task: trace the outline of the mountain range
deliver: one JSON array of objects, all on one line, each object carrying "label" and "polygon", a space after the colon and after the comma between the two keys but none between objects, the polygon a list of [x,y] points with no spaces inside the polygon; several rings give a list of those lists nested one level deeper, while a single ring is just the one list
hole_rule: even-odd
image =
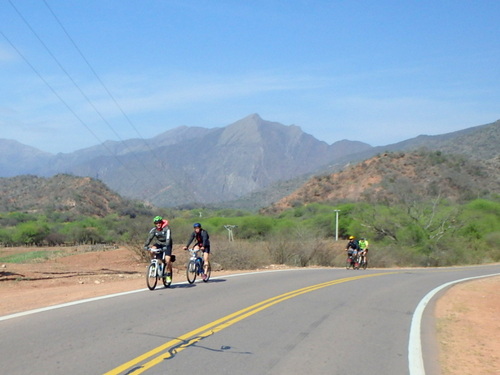
[{"label": "mountain range", "polygon": [[[62,173],[99,179],[112,189],[125,197],[143,200],[157,206],[171,207],[184,205],[195,202],[212,203],[237,202],[259,193],[277,200],[315,174],[331,173],[386,151],[405,151],[423,148],[461,154],[471,159],[486,160],[497,160],[499,155],[500,121],[438,136],[421,136],[398,143],[380,147],[373,147],[364,142],[344,140],[330,145],[313,137],[294,125],[286,126],[279,123],[264,120],[257,114],[253,114],[225,127],[217,128],[188,127],[184,126],[170,130],[150,139],[131,139],[120,142],[108,141],[103,144],[69,153],[50,154],[12,140],[0,139],[0,177],[31,175],[47,177]],[[280,192],[280,186],[287,187]]]}]

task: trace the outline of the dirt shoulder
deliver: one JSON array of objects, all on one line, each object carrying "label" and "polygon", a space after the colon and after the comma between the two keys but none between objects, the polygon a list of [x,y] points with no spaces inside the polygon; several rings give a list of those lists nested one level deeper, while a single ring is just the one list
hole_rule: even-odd
[{"label": "dirt shoulder", "polygon": [[[124,247],[102,251],[91,251],[88,247],[43,249],[49,252],[48,259],[40,262],[23,264],[15,263],[0,263],[0,291],[1,297],[0,316],[95,297],[145,288],[144,273],[146,265],[132,250]],[[443,375],[482,375],[500,373],[500,340],[500,326],[497,319],[500,308],[500,276],[467,282],[453,286],[436,302],[437,337],[440,353],[441,370]],[[185,261],[183,252],[178,251],[179,259],[174,265],[174,280],[184,280]],[[30,248],[3,248],[0,253],[2,257],[34,251]],[[213,277],[237,272],[235,271],[214,271]]]},{"label": "dirt shoulder", "polygon": [[487,375],[500,374],[500,325],[498,321],[500,310],[500,276],[464,282],[451,287],[436,303],[435,313],[437,325],[436,330],[440,353],[439,357],[442,375]]},{"label": "dirt shoulder", "polygon": [[[88,247],[83,246],[71,248],[55,248],[43,249],[48,253],[48,260],[38,261],[27,263],[0,263],[0,292],[2,297],[0,307],[0,316],[73,301],[133,290],[142,289],[146,287],[144,276],[147,263],[130,249],[123,247],[101,251],[93,251]],[[178,251],[178,260],[174,263],[173,272],[174,281],[185,280],[185,266],[187,259],[185,252]],[[12,255],[32,252],[34,248],[3,248],[0,253],[2,257]],[[221,271],[213,271],[213,277],[235,272]]]}]

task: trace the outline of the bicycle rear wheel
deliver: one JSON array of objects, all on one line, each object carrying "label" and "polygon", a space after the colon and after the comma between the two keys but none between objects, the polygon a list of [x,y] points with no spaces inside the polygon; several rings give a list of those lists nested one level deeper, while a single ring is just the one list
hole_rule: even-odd
[{"label": "bicycle rear wheel", "polygon": [[211,274],[211,265],[209,264],[207,268],[206,273],[205,272],[206,278],[202,281],[206,282],[209,281]]},{"label": "bicycle rear wheel", "polygon": [[158,281],[157,272],[156,268],[154,264],[150,264],[147,268],[146,275],[146,281],[147,285],[150,290],[154,290],[156,286]]},{"label": "bicycle rear wheel", "polygon": [[191,284],[195,282],[197,274],[197,269],[195,261],[189,261],[186,270],[187,281]]}]

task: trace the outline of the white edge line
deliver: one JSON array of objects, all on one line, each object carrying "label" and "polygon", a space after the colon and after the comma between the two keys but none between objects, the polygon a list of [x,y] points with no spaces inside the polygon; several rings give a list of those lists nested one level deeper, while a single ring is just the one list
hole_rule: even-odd
[{"label": "white edge line", "polygon": [[421,336],[421,321],[425,309],[430,300],[440,291],[445,288],[454,284],[475,279],[496,276],[500,275],[500,273],[492,274],[466,278],[449,282],[437,287],[429,292],[419,303],[414,312],[411,323],[409,338],[408,356],[409,364],[409,375],[426,375],[425,370],[422,351]]},{"label": "white edge line", "polygon": [[[3,316],[0,316],[0,321],[2,321],[38,313],[44,312],[57,309],[76,305],[85,303],[92,302],[104,299],[117,297],[140,292],[147,291],[149,290],[146,288],[101,296],[79,300],[50,306],[41,308],[34,309],[26,311]],[[234,277],[248,275],[265,273],[272,272],[276,272],[298,270],[302,269],[284,269],[282,270],[276,270],[260,271],[243,273],[227,275],[223,276],[218,276],[211,279],[216,279]],[[187,281],[183,282],[175,283],[172,285],[180,285],[187,284]],[[200,280],[196,282],[202,282]]]}]

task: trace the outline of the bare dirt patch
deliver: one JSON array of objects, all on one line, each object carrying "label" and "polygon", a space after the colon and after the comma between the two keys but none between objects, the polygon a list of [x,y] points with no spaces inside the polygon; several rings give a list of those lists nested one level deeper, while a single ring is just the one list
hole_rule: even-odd
[{"label": "bare dirt patch", "polygon": [[[95,251],[87,247],[39,249],[48,252],[48,260],[22,264],[16,263],[0,263],[0,316],[93,297],[145,288],[144,274],[147,264],[140,256],[130,249],[125,247]],[[486,279],[481,279],[453,286],[436,304],[437,336],[440,352],[441,371],[443,375],[475,375],[500,374],[500,339],[500,326],[497,321],[500,310],[500,276]],[[174,281],[185,280],[185,264],[187,255],[181,249],[174,249],[178,259],[174,265]],[[33,252],[33,248],[0,249],[0,257],[15,254]],[[241,271],[213,271],[213,276],[222,275]]]},{"label": "bare dirt patch", "polygon": [[500,374],[500,325],[498,321],[500,310],[500,277],[492,277],[458,284],[450,288],[443,297],[436,302],[437,334],[439,344],[441,371],[443,375],[487,375]]}]

